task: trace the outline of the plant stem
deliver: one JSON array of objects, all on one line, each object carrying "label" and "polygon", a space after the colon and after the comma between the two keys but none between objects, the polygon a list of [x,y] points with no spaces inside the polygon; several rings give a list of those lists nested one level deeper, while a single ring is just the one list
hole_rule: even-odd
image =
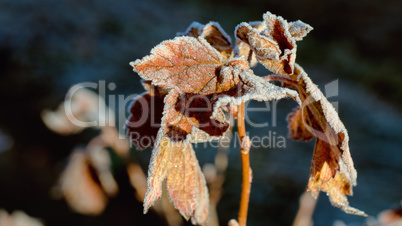
[{"label": "plant stem", "polygon": [[242,186],[240,204],[238,222],[240,226],[245,226],[247,221],[248,206],[251,187],[251,171],[249,159],[249,153],[250,145],[248,137],[246,135],[244,116],[245,107],[243,102],[239,107],[237,120],[237,124],[240,142],[240,146],[242,166]]}]

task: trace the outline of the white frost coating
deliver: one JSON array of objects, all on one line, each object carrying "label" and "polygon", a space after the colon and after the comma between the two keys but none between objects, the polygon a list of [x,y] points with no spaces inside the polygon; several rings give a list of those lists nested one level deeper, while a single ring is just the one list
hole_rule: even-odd
[{"label": "white frost coating", "polygon": [[159,180],[157,186],[153,186],[153,181],[157,165],[156,166],[155,160],[161,150],[160,144],[162,139],[163,133],[163,128],[160,128],[157,133],[157,137],[152,153],[150,161],[148,170],[147,185],[147,190],[145,196],[143,205],[144,209],[143,213],[146,214],[151,206],[153,206],[156,200],[157,200],[161,197],[162,191],[162,183],[163,181],[166,177],[167,172],[166,171],[162,173],[162,177],[161,175]]},{"label": "white frost coating", "polygon": [[224,96],[219,98],[214,107],[214,111],[212,117],[217,117],[218,112],[219,108],[228,104],[239,105],[243,102],[251,100],[264,101],[278,100],[284,98],[290,97],[294,99],[301,105],[301,101],[296,91],[276,86],[266,81],[262,78],[255,75],[250,71],[243,71],[240,73],[240,77],[244,84],[242,88],[245,90],[245,94],[240,97]]},{"label": "white frost coating", "polygon": [[[294,65],[296,57],[296,52],[297,48],[296,41],[302,40],[302,39],[308,32],[312,30],[312,27],[300,21],[292,22],[289,23],[281,17],[268,12],[263,15],[266,30],[261,31],[263,27],[259,26],[259,22],[254,22],[253,26],[244,22],[238,25],[235,30],[235,35],[237,39],[249,44],[250,48],[255,54],[257,59],[269,70],[275,73],[287,75],[293,74]],[[235,53],[240,52],[236,49]]]},{"label": "white frost coating", "polygon": [[[168,116],[174,109],[175,102],[173,100],[177,99],[181,92],[176,89],[172,89],[164,100],[165,104],[163,114],[161,126],[157,134],[157,138],[153,149],[148,171],[147,190],[144,201],[144,213],[161,197],[162,191],[162,184],[165,179],[172,180],[168,178],[177,176],[176,173],[177,167],[185,167],[189,164],[194,164],[194,168],[190,167],[188,170],[194,170],[191,172],[185,172],[196,177],[193,183],[197,183],[195,186],[196,191],[192,191],[199,195],[197,195],[196,200],[189,200],[192,202],[194,201],[195,205],[192,210],[185,210],[179,208],[183,201],[181,197],[174,199],[171,195],[182,195],[185,197],[190,194],[183,194],[175,190],[174,185],[167,186],[170,200],[173,201],[175,207],[183,216],[187,218],[191,216],[193,223],[200,224],[204,224],[208,213],[208,203],[209,197],[204,176],[203,175],[191,144],[192,136],[201,132],[206,133],[200,130],[198,132],[194,126],[191,134],[188,134],[186,140],[181,145],[184,159],[176,159],[178,157],[172,153],[178,148],[173,146],[169,148],[161,147],[162,139],[166,139],[164,127],[166,129]],[[178,144],[168,142],[168,145],[178,145]],[[189,215],[190,211],[194,214]],[[163,148],[164,153],[161,153],[162,149]],[[184,176],[183,180],[187,180]],[[172,159],[172,156],[177,157]]]},{"label": "white frost coating", "polygon": [[188,35],[191,34],[191,30],[195,29],[198,33],[198,35],[204,38],[206,37],[205,28],[207,28],[210,26],[215,27],[230,44],[232,44],[231,38],[224,30],[220,25],[218,22],[211,21],[208,23],[204,25],[198,22],[194,21],[186,30],[185,32],[178,32],[177,35],[178,36]]},{"label": "white frost coating", "polygon": [[292,37],[289,31],[289,26],[287,21],[280,16],[278,16],[269,12],[265,12],[267,13],[263,14],[263,18],[266,24],[267,28],[267,30],[262,32],[266,35],[266,36],[271,37],[274,39],[271,34],[273,34],[275,31],[274,26],[275,28],[276,20],[278,20],[282,26],[281,26],[284,31],[284,34],[287,39],[288,40],[292,40]]},{"label": "white frost coating", "polygon": [[[214,48],[202,37],[195,38],[191,37],[184,36],[180,37],[177,37],[171,40],[163,41],[151,50],[151,54],[130,63],[134,71],[138,73],[144,80],[152,80],[152,85],[161,86],[165,88],[169,88],[180,87],[181,91],[188,93],[193,93],[199,91],[194,89],[194,87],[204,87],[206,82],[210,81],[210,78],[214,77],[215,69],[222,64],[222,58],[220,53]],[[190,79],[181,79],[181,76],[186,76]],[[189,82],[191,79],[191,85]]]},{"label": "white frost coating", "polygon": [[[218,22],[210,21],[209,23],[205,25],[205,27],[210,26],[215,26],[227,41],[231,44],[232,44],[231,38],[224,30],[220,25]],[[204,34],[201,35],[204,37]]]},{"label": "white frost coating", "polygon": [[[280,49],[285,47],[279,46],[280,42],[277,41],[272,35],[273,31],[274,33],[273,27],[269,27],[262,32],[246,23],[243,22],[236,27],[235,32],[236,37],[250,45],[251,50],[255,53],[257,59],[269,70],[275,73],[288,74],[283,71],[283,66],[279,66],[278,63],[283,62],[288,62],[291,69],[291,75],[293,72],[293,65],[295,61],[297,45],[287,30],[285,30],[287,41],[291,43],[291,49]],[[268,26],[271,24],[266,22]]]},{"label": "white frost coating", "polygon": [[313,28],[309,25],[299,20],[298,21],[292,22],[289,23],[289,31],[293,38],[297,41],[301,41],[309,32],[313,30]]},{"label": "white frost coating", "polygon": [[155,201],[161,197],[162,191],[162,182],[166,179],[167,175],[167,171],[166,170],[159,175],[159,179],[157,182],[157,186],[153,186],[153,180],[155,176],[156,171],[158,166],[155,161],[158,155],[161,150],[161,140],[164,138],[166,125],[166,119],[169,113],[173,107],[169,103],[168,99],[176,99],[180,92],[176,89],[172,89],[169,93],[164,99],[164,104],[163,116],[161,120],[161,128],[158,130],[155,143],[153,148],[148,170],[147,185],[147,191],[145,195],[144,202],[144,214],[148,212],[149,208],[154,205]]},{"label": "white frost coating", "polygon": [[[339,117],[338,114],[331,104],[328,101],[323,94],[318,88],[311,80],[299,64],[295,64],[295,66],[300,72],[300,77],[304,82],[306,86],[306,91],[310,93],[314,101],[319,101],[321,105],[323,110],[324,116],[330,127],[334,130],[336,134],[340,133],[340,132],[344,134],[344,138],[340,148],[343,150],[342,159],[340,156],[339,161],[340,171],[346,176],[350,175],[350,178],[353,186],[356,186],[356,182],[357,174],[351,157],[348,142],[349,144],[349,137],[346,129]],[[348,173],[344,173],[346,169]]]},{"label": "white frost coating", "polygon": [[[274,51],[280,51],[278,43],[271,37],[260,34],[261,31],[258,29],[253,27],[249,24],[245,22],[241,22],[243,23],[238,24],[235,29],[234,34],[237,39],[239,39],[238,37],[239,35],[238,30],[243,27],[247,29],[248,30],[247,34],[243,34],[248,36],[249,37],[244,37],[244,39],[250,38],[251,34],[253,33],[257,35],[259,39],[260,38],[263,39],[268,42],[269,42],[276,47],[275,48]],[[265,54],[272,55],[277,55],[268,50],[265,50]],[[248,43],[253,48],[255,47],[253,46],[252,45],[251,40],[248,40],[247,44]],[[261,56],[259,56],[263,58],[265,57]],[[279,56],[277,58],[279,61]]]},{"label": "white frost coating", "polygon": [[177,32],[176,34],[177,36],[181,36],[186,35],[190,33],[192,29],[196,29],[198,32],[198,34],[201,34],[204,27],[204,25],[198,22],[194,21],[195,22],[192,22],[188,28],[187,28],[185,32]]},{"label": "white frost coating", "polygon": [[267,28],[266,25],[267,24],[262,21],[251,21],[249,22],[248,22],[250,26],[251,26],[261,32]]}]

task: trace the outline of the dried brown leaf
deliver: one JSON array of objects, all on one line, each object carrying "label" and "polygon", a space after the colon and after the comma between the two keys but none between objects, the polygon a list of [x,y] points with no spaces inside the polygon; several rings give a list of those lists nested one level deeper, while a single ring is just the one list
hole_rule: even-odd
[{"label": "dried brown leaf", "polygon": [[144,213],[148,211],[149,207],[153,205],[155,201],[161,197],[162,182],[167,178],[167,188],[169,196],[175,206],[186,219],[192,218],[193,223],[203,224],[208,216],[208,195],[205,180],[200,168],[193,149],[190,143],[184,144],[181,142],[173,142],[166,138],[161,138],[154,149],[150,164],[148,179],[148,190],[145,197],[144,204]]},{"label": "dried brown leaf", "polygon": [[302,22],[303,21],[297,20],[299,21],[291,22],[289,24],[289,32],[293,38],[297,41],[301,41],[313,28],[309,25]]},{"label": "dried brown leaf", "polygon": [[128,135],[134,145],[140,150],[147,148],[149,146],[153,147],[156,139],[157,131],[159,130],[161,121],[164,104],[164,97],[157,92],[153,91],[151,94],[151,92],[145,93],[135,99],[129,109],[131,114],[126,124]]},{"label": "dried brown leaf", "polygon": [[[235,56],[239,56],[243,58],[248,60],[250,67],[254,67],[256,66],[258,62],[255,54],[251,51],[250,46],[247,39],[243,39],[247,41],[245,42],[240,39],[238,37],[236,40],[236,45],[233,51]],[[261,32],[266,29],[266,25],[264,22],[258,21],[252,21],[254,22],[249,22],[249,25],[253,28],[257,29],[260,33]]]},{"label": "dried brown leaf", "polygon": [[168,167],[170,171],[167,177],[167,187],[168,193],[175,206],[187,220],[190,216],[194,216],[192,222],[201,224],[205,222],[208,215],[208,194],[204,177],[202,173],[191,144],[188,144],[183,147],[175,148],[174,147]]},{"label": "dried brown leaf", "polygon": [[214,100],[213,99],[214,95],[207,95],[181,94],[176,90],[172,90],[169,95],[165,100],[171,107],[166,108],[166,116],[163,123],[167,125],[164,128],[164,134],[174,141],[182,141],[187,139],[187,135],[192,134],[193,136],[189,139],[196,143],[201,137],[220,137],[226,132],[229,127],[229,125],[222,111],[218,109],[217,117],[213,119],[212,117]]},{"label": "dried brown leaf", "polygon": [[220,52],[222,56],[223,62],[225,62],[231,57],[233,49],[230,36],[227,34],[217,22],[209,22],[208,24],[204,25],[197,22],[193,22],[187,29],[184,33],[178,33],[178,35],[190,36],[197,38],[200,36],[204,38],[210,45]]},{"label": "dried brown leaf", "polygon": [[294,119],[288,121],[292,124],[289,125],[291,135],[293,130],[298,132],[293,137],[301,137],[303,140],[307,134],[312,134],[317,138],[313,156],[308,189],[314,197],[318,197],[319,191],[323,191],[327,193],[330,199],[331,203],[346,212],[358,215],[365,215],[365,213],[349,206],[346,195],[352,195],[352,187],[356,185],[356,180],[357,174],[350,154],[348,142],[349,138],[347,131],[335,110],[315,84],[314,84],[300,66],[296,64],[295,68],[295,72],[292,76],[288,77],[278,75],[270,76],[270,80],[276,80],[284,82],[286,86],[291,86],[298,89],[302,103],[301,108],[303,110],[292,114]]},{"label": "dried brown leaf", "polygon": [[281,17],[267,12],[263,16],[267,29],[261,32],[247,23],[242,23],[237,26],[235,31],[236,37],[249,45],[252,51],[256,54],[256,58],[269,70],[275,73],[286,75],[292,75],[296,56],[296,41],[301,40],[312,28],[308,25],[300,21],[295,22],[288,24],[288,22]]},{"label": "dried brown leaf", "polygon": [[217,78],[216,73],[218,68],[222,67],[222,58],[220,53],[215,49],[202,37],[197,38],[183,36],[170,40],[165,41],[153,48],[150,55],[130,63],[139,75],[146,80],[152,80],[152,84],[165,88],[172,88],[176,87],[183,92],[187,93],[206,94],[210,94],[216,92],[216,88]]},{"label": "dried brown leaf", "polygon": [[[314,137],[309,130],[306,129],[304,124],[300,107],[297,107],[287,116],[288,124],[289,135],[292,139],[297,140],[309,141]],[[307,107],[302,110],[307,110]],[[308,113],[303,113],[306,114]]]}]

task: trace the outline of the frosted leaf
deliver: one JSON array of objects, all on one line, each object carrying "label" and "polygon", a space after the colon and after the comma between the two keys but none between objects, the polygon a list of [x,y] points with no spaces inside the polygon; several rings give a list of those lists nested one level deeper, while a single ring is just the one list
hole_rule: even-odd
[{"label": "frosted leaf", "polygon": [[174,149],[168,166],[170,170],[167,177],[167,188],[170,199],[174,204],[176,209],[178,209],[187,220],[191,215],[193,224],[204,224],[208,215],[208,203],[209,197],[204,176],[202,173],[193,149],[191,144],[187,144],[183,147]]},{"label": "frosted leaf", "polygon": [[[237,70],[229,71],[225,73],[229,73],[238,74],[240,81],[237,85],[236,89],[231,90],[227,92],[222,93],[214,106],[214,110],[216,110],[223,106],[228,104],[235,105],[239,105],[243,102],[246,102],[250,100],[265,101],[277,100],[288,97],[292,98],[299,103],[301,103],[296,91],[285,88],[279,87],[266,81],[262,78],[253,74],[253,70],[242,68],[241,69],[237,68]],[[221,71],[226,72],[224,70]]]},{"label": "frosted leaf", "polygon": [[167,188],[169,196],[175,206],[186,219],[192,218],[192,223],[203,224],[208,216],[208,195],[205,180],[200,168],[193,149],[190,143],[184,144],[181,142],[172,142],[167,138],[160,138],[153,152],[151,159],[148,176],[148,188],[144,202],[144,213],[161,197],[162,191],[162,184],[165,179],[167,180]]},{"label": "frosted leaf", "polygon": [[195,37],[195,38],[202,37],[213,47],[220,52],[222,56],[223,62],[225,62],[231,57],[233,49],[230,36],[227,34],[217,22],[209,22],[208,24],[204,25],[197,22],[193,22],[187,29],[186,32],[176,34],[181,35]]},{"label": "frosted leaf", "polygon": [[146,80],[151,80],[154,85],[164,88],[172,88],[176,87],[182,91],[188,93],[207,94],[214,93],[216,88],[216,71],[222,64],[222,58],[220,53],[215,49],[202,37],[196,38],[183,36],[170,40],[165,41],[153,48],[150,55],[130,63],[139,75]]},{"label": "frosted leaf", "polygon": [[242,23],[237,26],[235,32],[236,37],[249,45],[252,51],[256,54],[256,58],[269,70],[275,73],[286,75],[292,75],[296,56],[296,41],[301,39],[312,29],[308,24],[302,27],[303,23],[299,21],[292,23],[292,35],[290,31],[289,23],[281,17],[267,12],[263,16],[267,28],[262,32],[246,23]]},{"label": "frosted leaf", "polygon": [[[197,137],[201,135],[194,134],[194,129],[198,129],[195,133],[198,133],[200,129],[209,135],[206,136],[218,137],[222,136],[227,130],[229,128],[229,124],[222,114],[214,119],[212,117],[214,100],[212,99],[213,95],[207,95],[181,94],[176,90],[172,90],[169,94],[165,101],[167,107],[165,109],[163,122],[164,131],[164,135],[175,141],[182,141],[186,140],[188,136],[193,136]],[[193,139],[195,143],[198,140]]]},{"label": "frosted leaf", "polygon": [[147,213],[149,208],[153,205],[155,201],[161,198],[162,192],[162,182],[166,179],[168,170],[168,164],[170,160],[170,157],[172,150],[174,144],[169,145],[170,143],[168,138],[159,137],[156,144],[154,149],[153,149],[148,171],[147,187],[147,191],[145,195],[144,204],[144,214]]},{"label": "frosted leaf", "polygon": [[293,38],[297,41],[301,41],[313,28],[309,25],[302,22],[303,21],[297,20],[299,21],[291,22],[289,24],[289,32]]},{"label": "frosted leaf", "polygon": [[[251,51],[250,46],[250,45],[245,42],[242,41],[238,38],[236,38],[236,45],[233,51],[235,56],[239,56],[250,62],[250,67],[254,67],[256,66],[258,62],[256,57],[254,53]],[[256,29],[260,32],[266,29],[266,24],[260,21],[252,21],[254,22],[249,22],[249,24],[251,27]]]},{"label": "frosted leaf", "polygon": [[[296,123],[289,125],[289,129],[302,133],[301,139],[306,139],[305,134],[311,134],[316,137],[316,140],[312,162],[308,187],[314,197],[318,197],[319,191],[323,191],[327,193],[332,204],[337,207],[348,213],[365,216],[365,213],[349,206],[346,195],[352,195],[352,189],[356,184],[357,174],[349,150],[349,137],[346,129],[340,119],[336,111],[323,94],[307,75],[300,66],[295,64],[295,72],[292,76],[288,77],[278,75],[270,76],[269,80],[276,80],[284,82],[286,86],[292,86],[298,90],[302,103],[300,112],[294,112],[292,117],[298,118]],[[297,134],[292,138],[298,138]],[[292,119],[288,121],[292,124]]]}]

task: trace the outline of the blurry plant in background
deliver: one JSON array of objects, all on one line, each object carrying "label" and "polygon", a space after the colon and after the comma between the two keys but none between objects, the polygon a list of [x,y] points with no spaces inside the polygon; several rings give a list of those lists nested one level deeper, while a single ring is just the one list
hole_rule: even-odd
[{"label": "blurry plant in background", "polygon": [[[113,176],[112,167],[112,157],[115,153],[125,165],[131,184],[136,191],[135,196],[140,202],[144,199],[147,188],[146,177],[142,169],[135,160],[129,156],[129,144],[127,139],[122,138],[115,126],[114,111],[107,107],[105,101],[93,91],[77,85],[73,94],[68,96],[55,112],[45,109],[42,113],[42,118],[47,127],[53,131],[65,136],[82,132],[85,127],[79,125],[80,123],[97,122],[104,122],[107,126],[95,126],[101,133],[92,138],[85,147],[78,147],[73,150],[66,166],[60,177],[59,182],[51,191],[53,198],[57,199],[64,198],[73,211],[87,215],[100,215],[106,208],[108,201],[108,197],[114,197],[118,192],[118,186]],[[208,225],[219,225],[216,210],[216,206],[221,196],[225,170],[227,166],[227,152],[224,148],[220,148],[217,155],[215,164],[205,164],[204,169],[207,176],[207,181],[211,188],[211,203],[210,210],[213,214],[208,220]],[[182,220],[165,194],[160,204],[153,206],[153,210],[166,219],[168,225],[182,225]]]},{"label": "blurry plant in background", "polygon": [[0,226],[42,226],[44,225],[40,220],[33,218],[29,216],[23,212],[17,210],[10,214],[8,214],[5,210],[1,209],[0,210]]}]

